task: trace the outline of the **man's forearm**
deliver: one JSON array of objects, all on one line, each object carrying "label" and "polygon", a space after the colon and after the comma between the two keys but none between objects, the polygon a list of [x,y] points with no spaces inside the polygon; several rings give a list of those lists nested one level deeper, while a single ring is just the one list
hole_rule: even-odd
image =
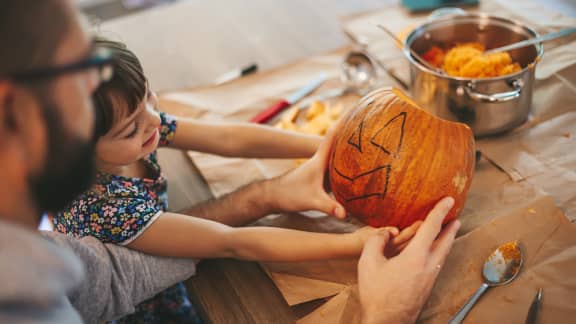
[{"label": "man's forearm", "polygon": [[273,188],[275,180],[271,179],[249,184],[242,188],[221,197],[202,202],[192,207],[179,211],[182,214],[208,219],[231,226],[237,226],[246,224],[256,220],[277,210],[271,191]]},{"label": "man's forearm", "polygon": [[72,304],[81,315],[86,323],[100,323],[106,321],[113,320],[133,312],[136,305],[165,289],[193,275],[195,271],[195,262],[191,259],[156,257],[111,244],[105,244],[92,237],[87,237],[80,239],[71,238],[63,234],[52,232],[42,232],[44,236],[60,246],[71,250],[83,261],[85,270],[86,278],[69,296]]}]

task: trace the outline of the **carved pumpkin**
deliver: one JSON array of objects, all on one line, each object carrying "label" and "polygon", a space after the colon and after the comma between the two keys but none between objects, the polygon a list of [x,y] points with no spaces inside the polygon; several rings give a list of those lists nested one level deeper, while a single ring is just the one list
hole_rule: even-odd
[{"label": "carved pumpkin", "polygon": [[456,203],[445,220],[445,223],[457,217],[462,210],[472,178],[475,161],[475,147],[473,133],[466,125],[440,119],[421,109],[397,89],[382,89],[371,93],[359,101],[354,109],[346,118],[335,137],[329,161],[329,182],[336,199],[342,204],[350,214],[360,219],[366,224],[377,227],[388,226],[406,227],[418,220],[423,220],[435,204],[444,196],[452,196]]}]

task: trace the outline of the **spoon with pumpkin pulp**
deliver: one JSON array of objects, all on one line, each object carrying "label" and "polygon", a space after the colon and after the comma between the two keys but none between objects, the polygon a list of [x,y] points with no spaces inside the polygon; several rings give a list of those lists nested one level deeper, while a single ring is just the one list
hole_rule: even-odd
[{"label": "spoon with pumpkin pulp", "polygon": [[491,287],[504,285],[510,283],[518,274],[523,263],[523,256],[521,248],[517,241],[511,241],[500,246],[487,258],[484,264],[482,273],[484,281],[474,294],[448,323],[453,324],[461,323],[473,306],[487,289]]}]

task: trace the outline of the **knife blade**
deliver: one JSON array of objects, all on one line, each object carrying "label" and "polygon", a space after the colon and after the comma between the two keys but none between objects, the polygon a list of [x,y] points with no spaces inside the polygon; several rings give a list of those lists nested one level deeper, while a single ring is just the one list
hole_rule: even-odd
[{"label": "knife blade", "polygon": [[327,77],[325,73],[321,73],[321,74],[317,76],[305,86],[299,89],[280,101],[269,107],[264,110],[250,120],[251,122],[260,123],[265,123],[271,119],[283,110],[299,101],[307,95],[315,90],[325,81]]},{"label": "knife blade", "polygon": [[542,288],[539,288],[537,293],[536,294],[528,311],[527,317],[525,323],[528,324],[535,324],[537,319],[538,310],[539,310],[542,298]]}]

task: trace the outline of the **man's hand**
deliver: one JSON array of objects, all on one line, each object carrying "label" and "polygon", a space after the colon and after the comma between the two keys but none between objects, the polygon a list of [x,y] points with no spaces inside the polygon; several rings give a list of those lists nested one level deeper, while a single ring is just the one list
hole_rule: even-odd
[{"label": "man's hand", "polygon": [[454,203],[453,198],[449,197],[441,200],[428,215],[413,238],[407,245],[404,250],[394,257],[388,258],[385,253],[392,237],[388,231],[379,231],[371,237],[367,241],[358,265],[360,302],[362,306],[363,323],[414,323],[429,295],[436,279],[454,241],[455,235],[461,223],[457,220],[452,222],[442,230],[442,222]]}]

